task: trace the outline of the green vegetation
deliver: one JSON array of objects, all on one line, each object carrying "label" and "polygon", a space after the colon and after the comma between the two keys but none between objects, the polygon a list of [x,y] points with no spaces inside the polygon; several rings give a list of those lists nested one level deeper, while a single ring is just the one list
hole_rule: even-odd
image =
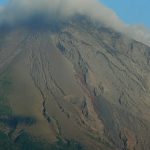
[{"label": "green vegetation", "polygon": [[7,101],[7,97],[10,91],[10,90],[12,83],[9,76],[7,74],[9,73],[4,73],[6,74],[1,74],[0,77],[0,116],[7,115],[11,115],[11,109],[8,104]]},{"label": "green vegetation", "polygon": [[55,150],[83,150],[84,149],[82,145],[72,140],[65,140],[59,139],[57,143],[51,146],[53,147],[50,149]]},{"label": "green vegetation", "polygon": [[114,149],[113,145],[104,138],[94,135],[89,133],[89,134],[86,135],[88,136],[92,139],[100,143],[101,143],[109,148],[113,150]]},{"label": "green vegetation", "polygon": [[78,143],[72,140],[66,140],[58,139],[57,143],[51,144],[45,141],[43,141],[39,139],[31,137],[29,134],[25,133],[25,132],[20,135],[14,142],[6,135],[4,133],[0,132],[0,150],[84,150],[82,146]]},{"label": "green vegetation", "polygon": [[[2,126],[2,129],[4,130],[0,131],[0,150],[83,150],[83,146],[82,146],[78,143],[72,140],[66,140],[59,138],[58,139],[56,143],[51,144],[44,140],[42,140],[38,138],[33,137],[27,133],[25,132],[22,133],[15,139],[12,138],[12,135],[15,134],[15,131],[18,125],[25,125],[29,126],[34,124],[35,122],[36,124],[36,119],[31,117],[19,116],[13,116],[11,109],[8,102],[8,95],[9,95],[12,88],[12,82],[10,74],[9,76],[9,71],[5,71],[5,73],[1,74],[0,75],[0,129]],[[8,134],[5,134],[5,127],[9,128],[9,130],[10,130]]]},{"label": "green vegetation", "polygon": [[19,150],[16,144],[13,144],[13,143],[9,137],[2,132],[0,132],[0,150]]}]

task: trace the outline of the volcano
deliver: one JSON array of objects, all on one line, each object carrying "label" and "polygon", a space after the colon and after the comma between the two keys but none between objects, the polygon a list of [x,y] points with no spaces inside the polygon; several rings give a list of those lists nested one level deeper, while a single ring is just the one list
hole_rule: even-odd
[{"label": "volcano", "polygon": [[0,146],[2,150],[10,149],[17,150],[73,150],[92,150],[150,150],[150,59],[150,47],[142,43],[136,41],[104,25],[95,23],[85,16],[76,16],[65,20],[52,20],[49,24],[42,21],[37,18],[30,22],[11,27],[7,26],[2,26],[0,30]]}]

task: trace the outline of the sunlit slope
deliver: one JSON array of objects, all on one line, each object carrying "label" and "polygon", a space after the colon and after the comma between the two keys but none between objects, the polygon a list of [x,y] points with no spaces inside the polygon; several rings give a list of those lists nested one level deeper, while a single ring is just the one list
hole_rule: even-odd
[{"label": "sunlit slope", "polygon": [[[0,87],[7,87],[0,91],[0,95],[4,97],[0,105],[2,109],[5,101],[7,109],[0,117],[2,131],[15,141],[25,131],[31,135],[52,143],[60,139],[72,139],[82,144],[88,149],[93,148],[99,150],[99,149],[110,150],[114,149],[123,150],[149,150],[150,121],[149,117],[150,113],[149,88],[150,72],[149,64],[150,54],[150,48],[110,29],[102,26],[98,26],[92,23],[86,18],[77,18],[69,20],[67,23],[59,22],[46,26],[42,25],[34,26],[27,26],[12,29],[3,33],[1,37],[0,60],[0,68],[1,72]],[[13,125],[3,125],[11,120]],[[14,125],[14,121],[18,122]]]}]

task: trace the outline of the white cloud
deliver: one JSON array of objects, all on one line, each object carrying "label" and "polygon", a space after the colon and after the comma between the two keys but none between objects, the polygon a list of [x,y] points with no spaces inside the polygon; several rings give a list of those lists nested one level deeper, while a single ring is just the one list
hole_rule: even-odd
[{"label": "white cloud", "polygon": [[131,25],[125,28],[127,29],[123,31],[126,33],[128,33],[126,34],[138,41],[150,46],[150,30],[145,27],[143,26],[145,25]]},{"label": "white cloud", "polygon": [[23,21],[37,14],[42,15],[48,19],[55,15],[57,15],[61,17],[66,17],[71,16],[77,13],[77,14],[86,15],[97,21],[99,21],[103,23],[107,26],[112,28],[120,32],[122,32],[137,40],[145,43],[150,45],[150,34],[142,26],[142,28],[138,26],[129,26],[122,22],[115,13],[110,9],[103,5],[97,0],[10,0],[10,2],[6,5],[4,7],[0,7],[0,23],[6,23],[13,24],[17,22]]}]

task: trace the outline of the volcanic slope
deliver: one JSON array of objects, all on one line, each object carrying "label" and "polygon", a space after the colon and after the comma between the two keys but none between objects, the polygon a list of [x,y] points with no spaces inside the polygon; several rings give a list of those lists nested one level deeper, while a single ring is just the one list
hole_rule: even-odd
[{"label": "volcanic slope", "polygon": [[106,150],[150,150],[150,69],[149,65],[150,55],[150,47],[131,39],[126,36],[116,32],[109,28],[94,23],[85,17],[77,17],[65,21],[60,21],[45,25],[41,23],[34,25],[30,24],[9,29],[1,29],[0,44],[0,115],[0,129],[9,139],[12,145],[14,144],[18,148],[17,144],[23,134],[28,133],[33,139],[36,138],[49,143],[54,143],[60,139],[64,142],[74,141],[79,146],[73,146],[76,150],[81,149],[82,145],[85,149]]}]

